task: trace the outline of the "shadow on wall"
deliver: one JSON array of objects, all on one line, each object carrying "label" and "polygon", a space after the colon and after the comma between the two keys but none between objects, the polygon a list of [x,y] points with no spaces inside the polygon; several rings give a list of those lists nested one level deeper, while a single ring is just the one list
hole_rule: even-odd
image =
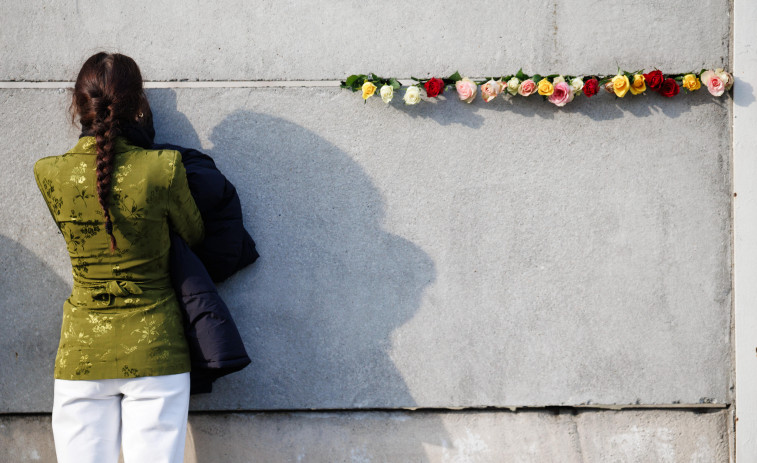
[{"label": "shadow on wall", "polygon": [[[52,410],[54,361],[58,345],[61,324],[63,303],[72,287],[43,261],[21,244],[8,237],[0,235],[0,307],[0,356],[0,412],[38,411],[34,399],[41,397],[46,400],[43,410]],[[61,237],[56,246],[66,246]],[[52,221],[48,214],[44,219]]]},{"label": "shadow on wall", "polygon": [[[518,96],[507,99],[500,96],[487,103],[482,100],[479,94],[471,104],[460,102],[453,87],[449,87],[444,94],[434,98],[425,98],[420,105],[406,105],[399,100],[389,103],[392,107],[414,118],[429,118],[443,126],[457,124],[477,129],[482,126],[486,117],[486,112],[512,112],[524,118],[532,118],[542,120],[554,120],[560,112],[588,117],[591,121],[607,121],[632,116],[637,118],[655,116],[661,113],[670,118],[676,118],[689,111],[695,106],[715,104],[721,106],[728,106],[733,98],[731,94],[718,97],[711,96],[706,89],[692,93],[682,90],[678,96],[671,98],[664,97],[651,90],[640,96],[634,96],[629,93],[624,98],[619,98],[602,90],[598,95],[588,98],[583,95],[576,96],[572,102],[563,107],[557,107],[537,94],[527,97]],[[742,89],[746,101],[755,100],[750,86],[746,85],[746,90]],[[466,112],[449,111],[448,105],[466,105]],[[362,101],[358,93],[355,100]]]},{"label": "shadow on wall", "polygon": [[[398,408],[417,405],[391,358],[393,331],[409,320],[419,308],[424,288],[435,279],[434,263],[418,246],[381,228],[385,212],[381,193],[363,170],[349,155],[311,131],[279,117],[243,110],[231,113],[211,131],[212,150],[207,151],[235,185],[242,201],[246,225],[255,239],[261,256],[255,265],[232,277],[219,288],[232,310],[253,362],[247,369],[218,381],[213,393],[193,400],[193,409],[214,410],[272,410]],[[198,137],[186,116],[176,111],[176,94],[172,89],[149,92],[155,115],[157,140],[199,147]],[[440,421],[437,426],[429,426],[424,441],[436,445],[448,438]],[[195,435],[197,461],[214,461],[209,452],[206,456],[200,435]]]}]

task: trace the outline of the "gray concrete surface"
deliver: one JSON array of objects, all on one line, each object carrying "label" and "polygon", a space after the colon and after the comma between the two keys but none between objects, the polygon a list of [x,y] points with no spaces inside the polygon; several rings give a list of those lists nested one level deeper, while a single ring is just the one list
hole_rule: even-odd
[{"label": "gray concrete surface", "polygon": [[[259,262],[221,286],[254,360],[250,368],[217,382],[216,393],[193,401],[195,410],[433,407],[581,404],[662,404],[730,401],[730,102],[700,93],[666,101],[658,96],[619,100],[606,95],[591,100],[579,99],[563,110],[536,99],[467,104],[451,99],[409,107],[372,98],[364,106],[359,96],[343,89],[199,89],[150,91],[160,139],[204,148],[237,186],[244,205],[245,219],[263,254]],[[51,376],[61,305],[71,278],[63,244],[34,185],[31,166],[38,157],[65,152],[75,141],[76,133],[66,122],[67,95],[57,90],[1,90],[0,95],[3,219],[0,223],[0,298],[0,412],[50,411]]]},{"label": "gray concrete surface", "polygon": [[[598,411],[594,410],[575,414],[544,411],[415,412],[291,413],[263,413],[198,414],[190,416],[185,463],[306,462],[468,463],[501,463],[505,462],[534,463],[631,463],[644,462],[667,463],[725,463],[729,461],[728,412],[720,411],[701,414],[689,411],[655,410]],[[55,462],[49,416],[0,416],[0,463]]]},{"label": "gray concrete surface", "polygon": [[121,51],[136,58],[148,80],[298,80],[343,79],[350,74],[372,72],[402,77],[448,76],[455,71],[477,76],[500,75],[523,67],[529,73],[614,73],[619,66],[629,70],[654,67],[679,72],[728,64],[729,0],[668,0],[608,2],[587,2],[579,0],[534,0],[525,5],[514,2],[499,4],[479,0],[428,5],[397,1],[371,2],[326,1],[253,1],[189,2],[177,0],[110,2],[107,7],[93,0],[8,0],[0,3],[0,80],[73,80],[83,59],[102,48]]}]

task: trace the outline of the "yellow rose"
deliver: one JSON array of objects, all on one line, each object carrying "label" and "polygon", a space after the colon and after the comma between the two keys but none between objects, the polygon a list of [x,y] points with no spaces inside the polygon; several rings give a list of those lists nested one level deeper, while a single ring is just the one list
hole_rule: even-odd
[{"label": "yellow rose", "polygon": [[362,86],[362,93],[363,91],[362,97],[366,100],[370,97],[375,93],[376,87],[373,83],[366,81]]},{"label": "yellow rose", "polygon": [[612,84],[614,92],[617,96],[621,98],[625,96],[628,91],[630,87],[630,83],[628,77],[623,74],[619,74],[612,78]]},{"label": "yellow rose", "polygon": [[543,78],[538,84],[538,94],[545,96],[551,96],[554,91],[554,86],[547,78]]},{"label": "yellow rose", "polygon": [[643,75],[639,74],[635,74],[633,77],[633,82],[630,87],[630,91],[633,95],[637,95],[643,93],[646,89],[645,80]]},{"label": "yellow rose", "polygon": [[701,88],[701,81],[693,74],[686,74],[683,78],[682,86],[688,90],[693,91],[697,90]]}]

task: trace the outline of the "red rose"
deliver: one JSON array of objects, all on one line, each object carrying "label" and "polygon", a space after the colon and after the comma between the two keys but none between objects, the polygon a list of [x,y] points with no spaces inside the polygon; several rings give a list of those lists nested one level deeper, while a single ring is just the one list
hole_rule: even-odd
[{"label": "red rose", "polygon": [[655,70],[649,73],[643,74],[647,87],[648,87],[654,90],[658,90],[663,82],[664,78],[662,72],[658,70]]},{"label": "red rose", "polygon": [[588,98],[598,93],[599,87],[598,80],[593,78],[588,80],[584,84],[583,88],[583,92]]},{"label": "red rose", "polygon": [[424,86],[428,97],[435,97],[443,93],[444,89],[444,84],[442,80],[438,78],[432,78],[423,84]]},{"label": "red rose", "polygon": [[679,93],[680,89],[676,81],[672,78],[668,78],[663,81],[659,91],[663,96],[668,97],[673,97]]}]

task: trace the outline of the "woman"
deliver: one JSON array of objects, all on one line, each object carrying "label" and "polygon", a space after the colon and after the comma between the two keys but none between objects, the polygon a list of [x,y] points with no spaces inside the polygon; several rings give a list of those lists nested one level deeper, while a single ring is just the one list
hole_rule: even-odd
[{"label": "woman", "polygon": [[120,54],[98,53],[86,60],[76,80],[71,107],[74,119],[78,118],[84,133],[75,147],[63,155],[43,158],[34,165],[35,177],[51,213],[65,239],[71,260],[74,285],[70,297],[64,302],[60,344],[56,355],[53,415],[53,430],[59,462],[117,462],[122,443],[125,462],[182,462],[188,409],[190,360],[177,301],[169,276],[169,227],[192,246],[203,240],[203,221],[188,188],[186,175],[179,152],[170,150],[149,150],[122,136],[151,116],[139,68],[131,58]]}]

